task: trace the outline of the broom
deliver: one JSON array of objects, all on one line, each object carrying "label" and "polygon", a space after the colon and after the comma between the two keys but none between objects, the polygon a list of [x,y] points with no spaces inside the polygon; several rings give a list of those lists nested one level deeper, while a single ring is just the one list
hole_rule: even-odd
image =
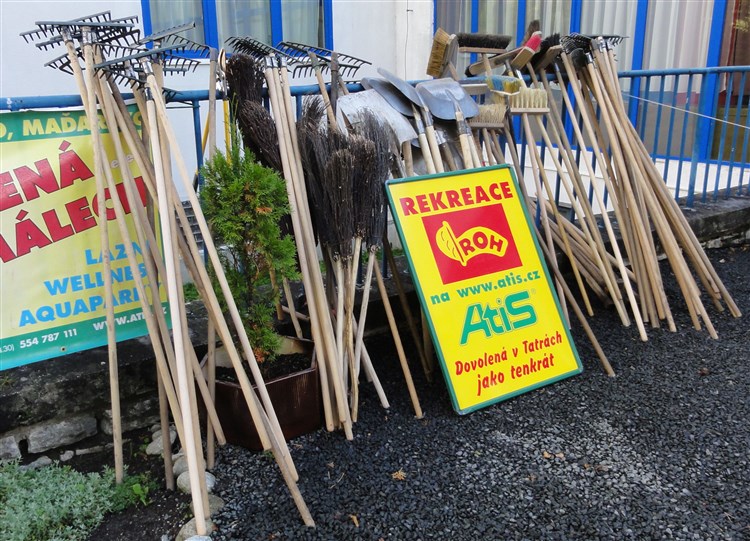
[{"label": "broom", "polygon": [[[366,319],[374,265],[377,259],[376,254],[385,229],[385,197],[383,187],[384,180],[388,178],[391,157],[390,148],[391,135],[387,133],[386,129],[374,115],[366,113],[356,128],[357,135],[369,144],[371,151],[358,155],[361,159],[355,179],[354,195],[355,225],[360,239],[365,238],[368,248],[368,259],[363,288],[363,293],[357,325],[357,331],[353,354],[353,371],[355,382],[359,375],[363,348],[363,337],[366,326]],[[375,381],[378,389],[379,383],[370,363],[365,363],[369,379]],[[352,418],[356,421],[358,410],[358,396],[352,396]],[[388,408],[388,403],[383,393],[380,400]],[[355,257],[360,252],[355,249]]]},{"label": "broom", "polygon": [[[578,194],[586,194],[572,148],[563,124],[547,78],[547,68],[552,65],[556,70],[561,50],[559,33],[542,40],[540,51],[532,60],[534,68],[529,70],[532,80],[536,82],[535,72],[539,73],[540,80],[547,94],[551,113],[549,117],[552,121],[552,134],[555,135],[558,148],[574,183],[574,191]],[[622,303],[620,292],[611,265],[607,260],[608,253],[605,249],[599,227],[587,197],[573,197],[566,182],[564,186],[573,204],[581,207],[576,213],[582,217],[580,223],[588,241],[597,266],[601,269],[607,287],[613,300],[617,303]],[[626,268],[607,212],[603,211],[602,220],[615,256],[615,261],[639,330],[642,334],[646,334],[640,312]],[[606,205],[599,186],[595,179],[595,175],[588,153],[584,152],[581,156],[590,178],[590,184],[595,200],[601,209],[606,210]],[[581,148],[586,147],[577,123],[573,123],[573,128],[576,133]],[[626,312],[619,310],[624,326],[629,324]],[[568,94],[563,91],[563,101],[569,106]],[[574,117],[573,113],[569,110],[569,114]]]},{"label": "broom", "polygon": [[438,28],[434,35],[431,49],[426,70],[426,74],[435,78],[439,78],[448,75],[452,76],[454,79],[458,79],[455,66],[455,58],[458,47],[458,41],[455,35],[448,34],[444,29]]},{"label": "broom", "polygon": [[[538,154],[528,118],[530,114],[544,114],[549,111],[546,106],[546,92],[533,89],[527,89],[520,76],[518,79],[521,87],[519,92],[509,93],[509,106],[511,113],[520,113],[527,140],[531,143],[529,147],[532,153],[532,158],[531,162],[533,175],[536,182],[537,199],[542,197],[542,184],[550,197],[551,193],[541,158]],[[523,47],[511,58],[505,58],[506,69],[510,72],[519,66],[525,66],[539,48],[541,44],[541,32],[534,32]],[[553,240],[548,217],[544,205],[540,209],[542,223],[549,249],[552,250]],[[566,251],[573,264],[579,287],[590,311],[590,306],[579,274],[572,258],[570,247],[566,245]],[[564,304],[565,297],[558,282],[558,289],[560,301]],[[531,205],[530,199],[524,194],[529,205]],[[556,265],[556,261],[552,260],[551,265]],[[553,204],[553,209],[556,213],[556,208]],[[522,168],[519,163],[517,169]],[[508,82],[504,86],[510,86]],[[517,85],[513,85],[514,90]],[[522,188],[525,183],[521,183]]]},{"label": "broom", "polygon": [[[235,113],[242,137],[244,147],[250,150],[261,164],[283,174],[283,169],[274,120],[264,105],[262,93],[265,77],[260,63],[251,57],[243,54],[234,54],[227,63],[227,75],[229,97],[235,108]],[[283,278],[282,285],[293,326],[298,337],[302,339],[302,333],[288,279]],[[279,222],[282,235],[294,236],[290,215],[285,215]],[[277,300],[277,309],[280,321],[282,318],[280,304]],[[273,275],[271,279],[274,289],[279,290]]]},{"label": "broom", "polygon": [[[351,227],[351,217],[343,215],[349,210],[350,196],[342,201],[337,192],[337,185],[330,186],[333,165],[328,165],[334,152],[346,150],[345,154],[339,154],[336,165],[346,165],[342,162],[350,157],[345,147],[345,136],[339,131],[328,131],[327,127],[321,124],[324,112],[314,101],[308,100],[304,105],[303,114],[298,127],[302,165],[307,181],[310,213],[324,256],[328,257],[328,277],[336,275],[338,288],[330,302],[336,306],[336,328],[332,336],[335,348],[335,354],[329,361],[338,365],[329,372],[330,387],[335,390],[343,390],[344,373],[340,371],[344,359],[341,347],[343,340],[343,270],[340,259],[341,253],[350,254],[351,247],[344,246],[343,237],[348,236],[336,222],[343,224],[344,218]],[[351,184],[347,180],[341,188],[350,193]],[[333,294],[336,286],[330,280],[328,293]],[[342,420],[345,415],[343,411],[338,411]],[[325,303],[324,298],[318,298],[319,302]],[[326,310],[330,312],[330,307],[326,306]]]}]

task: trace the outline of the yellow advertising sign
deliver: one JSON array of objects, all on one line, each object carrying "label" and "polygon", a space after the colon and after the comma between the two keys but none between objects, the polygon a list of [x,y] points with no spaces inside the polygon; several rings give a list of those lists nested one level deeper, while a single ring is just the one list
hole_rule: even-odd
[{"label": "yellow advertising sign", "polygon": [[[0,370],[106,344],[104,284],[97,195],[89,126],[84,111],[31,112],[0,114],[0,284],[2,288],[0,318]],[[143,335],[147,332],[133,273],[146,274],[142,256],[145,247],[139,244],[131,221],[129,232],[140,267],[136,272],[129,265],[124,242],[117,226],[111,193],[106,190],[107,213],[117,339],[122,340]],[[116,185],[116,193],[129,216],[133,205],[145,206],[146,188],[134,162],[127,164],[135,178],[137,201],[128,201],[122,182],[121,164],[114,161],[109,163]],[[102,138],[108,157],[115,156],[111,134],[105,133]],[[133,119],[139,124],[140,118],[136,112]]]},{"label": "yellow advertising sign", "polygon": [[576,349],[561,313],[558,300],[553,289],[512,170],[505,165],[477,170],[389,181],[387,187],[392,212],[411,267],[412,273],[429,325],[455,410],[463,414],[581,372],[581,366]]}]

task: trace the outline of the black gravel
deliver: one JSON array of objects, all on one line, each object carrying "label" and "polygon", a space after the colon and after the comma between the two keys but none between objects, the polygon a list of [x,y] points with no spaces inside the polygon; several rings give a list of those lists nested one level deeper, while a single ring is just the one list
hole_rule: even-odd
[{"label": "black gravel", "polygon": [[[228,504],[214,519],[218,527],[213,539],[366,540],[647,539],[750,540],[750,357],[747,316],[737,319],[706,306],[720,337],[713,341],[705,330],[694,330],[671,277],[666,279],[678,332],[649,328],[649,342],[641,343],[635,327],[623,328],[614,311],[600,308],[590,323],[618,376],[608,379],[579,326],[573,331],[584,366],[583,374],[462,417],[453,412],[442,378],[426,383],[416,362],[412,364],[425,419],[415,420],[391,345],[385,338],[369,345],[392,407],[383,411],[370,385],[362,385],[359,421],[354,426],[355,441],[347,442],[342,433],[321,431],[292,441],[290,448],[300,476],[299,487],[318,527],[305,528],[272,458],[231,446],[221,449],[216,470],[217,492]],[[750,315],[750,251],[747,246],[708,251],[711,259],[741,310]],[[399,471],[404,473],[402,481],[392,476]]]}]

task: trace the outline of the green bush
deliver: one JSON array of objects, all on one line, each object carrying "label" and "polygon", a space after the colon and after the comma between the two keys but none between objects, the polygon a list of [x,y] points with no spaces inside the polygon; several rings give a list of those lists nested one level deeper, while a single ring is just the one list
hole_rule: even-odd
[{"label": "green bush", "polygon": [[116,485],[114,471],[106,468],[103,473],[82,474],[69,467],[55,464],[37,469],[24,470],[15,462],[0,462],[0,538],[4,541],[73,541],[84,539],[103,519],[107,513],[121,511],[133,505],[148,503],[147,494],[154,484],[145,476],[127,476],[121,485]]},{"label": "green bush", "polygon": [[278,288],[268,287],[269,276],[274,276],[278,284],[283,278],[292,279],[297,277],[295,244],[290,236],[281,234],[279,222],[289,211],[285,182],[275,171],[256,162],[255,158],[249,150],[242,152],[235,142],[229,156],[218,153],[201,169],[205,182],[201,191],[201,208],[211,228],[215,244],[219,247],[222,266],[242,319],[249,340],[259,361],[273,357],[280,340],[274,329],[274,303],[279,297]]}]

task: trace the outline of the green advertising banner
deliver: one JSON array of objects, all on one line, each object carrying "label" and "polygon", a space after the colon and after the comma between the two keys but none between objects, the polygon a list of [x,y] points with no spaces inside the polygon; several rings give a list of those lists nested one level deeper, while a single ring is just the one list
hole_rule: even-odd
[{"label": "green advertising banner", "polygon": [[[0,370],[7,369],[107,344],[102,256],[93,154],[87,117],[83,111],[4,113],[0,118]],[[133,274],[117,224],[110,194],[107,189],[107,213],[116,326],[117,341],[138,337],[147,333]],[[121,164],[114,160],[109,165],[117,186],[116,193],[129,217],[132,204],[145,205],[147,190],[132,158],[128,165],[136,181],[139,201],[128,201],[122,183]],[[138,272],[145,277],[142,254],[146,247],[133,242],[133,248],[139,260]],[[114,156],[111,134],[105,132],[102,138],[108,157]],[[130,111],[135,123],[140,127],[140,114]],[[130,222],[130,239],[138,239]],[[160,300],[165,307],[163,291]],[[100,127],[105,126],[100,115]]]}]

